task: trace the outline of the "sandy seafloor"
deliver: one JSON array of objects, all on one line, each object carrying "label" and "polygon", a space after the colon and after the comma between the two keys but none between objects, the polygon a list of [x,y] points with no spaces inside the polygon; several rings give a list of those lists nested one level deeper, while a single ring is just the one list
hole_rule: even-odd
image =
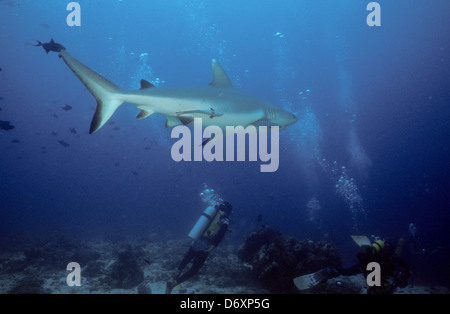
[{"label": "sandy seafloor", "polygon": [[[160,294],[164,294],[166,284],[189,246],[191,240],[153,234],[144,239],[127,239],[108,241],[103,240],[82,242],[68,238],[60,238],[53,240],[45,240],[37,250],[31,243],[28,247],[13,245],[14,249],[0,249],[0,294]],[[269,294],[270,292],[253,279],[250,266],[237,259],[237,246],[229,244],[220,246],[212,252],[197,276],[174,289],[172,294]],[[133,257],[144,274],[144,280],[137,286],[127,289],[114,287],[116,283],[111,277],[111,270],[117,259],[118,252],[128,252]],[[302,293],[363,294],[367,293],[367,285],[362,274],[349,277],[339,277],[329,280],[323,290],[306,291]],[[450,294],[449,287],[411,285],[397,289],[394,294]],[[66,279],[69,273],[66,269],[67,263],[74,261],[80,258],[81,272],[81,286],[67,286]],[[337,282],[343,284],[339,288]],[[67,260],[68,256],[74,260]]]}]

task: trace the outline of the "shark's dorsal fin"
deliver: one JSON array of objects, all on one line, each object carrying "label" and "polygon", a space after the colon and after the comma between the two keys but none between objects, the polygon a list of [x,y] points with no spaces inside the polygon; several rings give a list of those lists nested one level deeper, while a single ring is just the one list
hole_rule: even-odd
[{"label": "shark's dorsal fin", "polygon": [[50,43],[54,43],[54,39],[52,38],[50,42]]},{"label": "shark's dorsal fin", "polygon": [[215,87],[232,87],[232,84],[228,76],[222,67],[217,60],[213,59],[212,61],[213,79],[213,81],[208,85]]},{"label": "shark's dorsal fin", "polygon": [[143,79],[142,79],[140,83],[141,85],[140,91],[141,90],[147,89],[151,88],[154,88],[155,86],[151,83]]}]

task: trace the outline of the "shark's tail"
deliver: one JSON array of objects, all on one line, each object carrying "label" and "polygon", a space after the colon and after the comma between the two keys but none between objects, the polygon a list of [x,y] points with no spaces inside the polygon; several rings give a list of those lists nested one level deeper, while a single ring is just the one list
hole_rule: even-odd
[{"label": "shark's tail", "polygon": [[90,127],[90,135],[98,130],[107,122],[117,109],[123,102],[120,96],[120,88],[109,81],[80,62],[65,51],[61,50],[60,55],[68,66],[88,89],[97,101],[97,108]]}]

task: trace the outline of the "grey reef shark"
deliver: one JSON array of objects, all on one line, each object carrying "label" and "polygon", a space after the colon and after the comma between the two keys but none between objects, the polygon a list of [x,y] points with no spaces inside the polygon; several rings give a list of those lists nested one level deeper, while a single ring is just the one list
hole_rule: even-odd
[{"label": "grey reef shark", "polygon": [[58,51],[59,55],[95,98],[97,102],[97,108],[90,126],[90,134],[98,131],[112,116],[119,106],[125,103],[134,104],[140,111],[136,119],[144,119],[155,113],[165,116],[167,128],[182,125],[192,126],[194,119],[201,118],[203,128],[210,126],[216,126],[222,129],[225,135],[227,126],[241,126],[245,128],[251,125],[259,126],[264,125],[275,125],[283,129],[297,122],[297,117],[293,114],[274,105],[268,101],[234,87],[221,65],[214,58],[212,61],[213,81],[207,86],[176,88],[157,88],[147,80],[141,80],[141,89],[129,91],[123,90],[79,61],[68,53],[62,45],[56,43],[52,40],[49,47],[43,44],[44,49],[51,51]]}]

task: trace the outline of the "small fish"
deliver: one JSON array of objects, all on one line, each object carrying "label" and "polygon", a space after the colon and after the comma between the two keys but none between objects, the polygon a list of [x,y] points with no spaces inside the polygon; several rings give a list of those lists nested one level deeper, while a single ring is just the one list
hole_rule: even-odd
[{"label": "small fish", "polygon": [[151,263],[148,259],[144,258],[144,260],[149,266]]},{"label": "small fish", "polygon": [[63,147],[67,147],[71,145],[66,142],[62,140],[58,140],[58,143],[62,145]]},{"label": "small fish", "polygon": [[66,106],[62,107],[62,110],[68,111],[72,110],[73,107],[69,105],[64,105]]},{"label": "small fish", "polygon": [[59,134],[53,131],[51,133],[52,136],[56,136]]},{"label": "small fish", "polygon": [[54,43],[53,37],[49,43],[43,43],[37,40],[37,44],[32,46],[38,47],[42,46],[44,50],[45,50],[47,54],[51,51],[56,52],[61,52],[62,50],[66,50],[66,48],[60,44],[55,42]]},{"label": "small fish", "polygon": [[75,128],[70,128],[70,132],[73,134],[77,134],[77,132]]},{"label": "small fish", "polygon": [[16,3],[12,1],[7,1],[6,4],[7,5],[11,7],[16,7],[14,6],[20,7],[20,4]]},{"label": "small fish", "polygon": [[262,214],[259,214],[257,218],[257,221],[258,223],[262,221]]},{"label": "small fish", "polygon": [[4,130],[8,131],[13,129],[16,127],[13,125],[11,125],[10,121],[1,121],[0,119],[0,130]]},{"label": "small fish", "polygon": [[41,27],[49,29],[50,27],[51,29],[51,26],[45,23],[40,24]]},{"label": "small fish", "polygon": [[443,249],[443,247],[439,247],[429,253],[428,255],[431,255],[436,253]]},{"label": "small fish", "polygon": [[20,140],[16,139],[15,139],[10,142],[12,143],[20,143]]}]

